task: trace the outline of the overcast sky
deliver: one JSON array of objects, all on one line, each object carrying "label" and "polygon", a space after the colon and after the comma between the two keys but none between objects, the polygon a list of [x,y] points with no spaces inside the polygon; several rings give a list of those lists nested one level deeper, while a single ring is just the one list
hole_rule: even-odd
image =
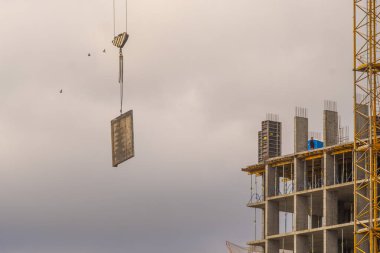
[{"label": "overcast sky", "polygon": [[[0,252],[5,253],[175,253],[225,253],[225,239],[243,245],[253,238],[252,211],[245,206],[249,198],[249,177],[239,170],[257,161],[257,132],[267,112],[278,113],[283,124],[283,153],[292,153],[294,106],[309,108],[309,131],[322,131],[323,99],[337,100],[343,123],[352,126],[352,2],[344,0],[274,0],[268,1],[244,0],[129,0],[129,39],[125,53],[126,109],[134,109],[136,157],[116,168],[111,167],[110,121],[119,113],[118,50],[112,46],[113,33],[112,0],[0,0]],[[119,9],[116,32],[123,32],[124,19]],[[117,5],[123,7],[124,0],[117,0]]]}]

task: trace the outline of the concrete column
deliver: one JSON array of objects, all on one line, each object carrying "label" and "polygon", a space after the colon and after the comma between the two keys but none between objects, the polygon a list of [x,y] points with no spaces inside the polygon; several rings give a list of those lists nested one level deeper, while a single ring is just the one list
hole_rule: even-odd
[{"label": "concrete column", "polygon": [[294,151],[295,153],[305,151],[307,150],[308,132],[308,118],[295,116],[294,119]]},{"label": "concrete column", "polygon": [[338,250],[338,232],[336,231],[325,230],[324,233],[324,253],[339,253]]},{"label": "concrete column", "polygon": [[266,165],[265,164],[264,179],[264,195],[265,201],[268,197],[270,192],[269,191],[269,187],[270,189],[269,185],[271,178],[272,175],[269,174],[269,170],[268,167],[270,166]]},{"label": "concrete column", "polygon": [[[297,196],[295,195],[294,194],[293,201],[293,213],[292,226],[292,230],[293,232],[297,231],[296,226],[297,228],[297,222],[296,224],[297,220],[296,211],[297,202],[296,200]],[[294,244],[295,246],[295,243]]]},{"label": "concrete column", "polygon": [[300,159],[295,158],[294,163],[295,179],[296,181],[295,186],[296,184],[295,190],[298,191],[302,191],[305,189],[304,184],[304,165],[305,161]]},{"label": "concrete column", "polygon": [[308,213],[309,207],[308,203],[309,203],[308,197],[304,196],[296,196],[298,195],[295,196],[296,200],[295,213],[296,227],[296,231],[300,231],[303,230],[308,229]]},{"label": "concrete column", "polygon": [[294,249],[294,253],[297,253],[297,237],[298,236],[294,235],[293,240]]},{"label": "concrete column", "polygon": [[324,128],[323,135],[324,145],[326,146],[330,146],[338,144],[338,113],[335,111],[324,110],[323,115],[323,130]]},{"label": "concrete column", "polygon": [[[264,230],[264,238],[267,238],[268,234],[268,201],[267,199],[269,195],[269,190],[267,189],[271,188],[269,186],[270,184],[268,172],[269,172],[268,169],[269,166],[267,164],[265,167],[265,185],[264,189],[265,195],[265,202],[264,219],[264,225],[265,223]],[[266,250],[268,249],[267,242],[266,244]]]},{"label": "concrete column", "polygon": [[278,177],[276,180],[276,177],[275,168],[273,168],[268,165],[266,165],[266,173],[267,183],[266,181],[267,195],[265,195],[269,197],[277,195],[276,194],[276,187],[278,190],[279,184]]},{"label": "concrete column", "polygon": [[324,165],[325,171],[324,175],[325,175],[324,181],[326,186],[333,185],[334,183],[334,156],[326,153],[324,155]]},{"label": "concrete column", "polygon": [[326,211],[325,215],[326,219],[326,226],[335,225],[338,223],[338,203],[337,192],[335,191],[326,191],[325,200],[325,207]]},{"label": "concrete column", "polygon": [[322,226],[326,226],[327,224],[327,218],[328,214],[326,214],[330,211],[327,208],[327,192],[325,188],[323,191],[323,219],[322,223],[323,222]]}]

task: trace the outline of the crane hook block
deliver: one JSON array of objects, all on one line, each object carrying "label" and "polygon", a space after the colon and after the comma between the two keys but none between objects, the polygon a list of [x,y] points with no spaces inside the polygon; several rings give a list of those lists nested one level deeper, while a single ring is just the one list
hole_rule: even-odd
[{"label": "crane hook block", "polygon": [[116,36],[112,42],[114,46],[118,47],[118,48],[122,49],[126,43],[129,37],[129,35],[125,32],[123,33],[122,33]]}]

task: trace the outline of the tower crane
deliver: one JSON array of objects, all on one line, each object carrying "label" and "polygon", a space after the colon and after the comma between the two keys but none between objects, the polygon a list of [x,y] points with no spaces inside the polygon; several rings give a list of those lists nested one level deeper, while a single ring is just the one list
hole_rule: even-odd
[{"label": "tower crane", "polygon": [[377,135],[380,134],[380,87],[379,83],[380,65],[379,53],[380,47],[380,0],[354,0],[353,33],[353,51],[354,57],[353,61],[354,83],[354,166],[355,170],[354,181],[354,253],[379,253],[380,224],[379,213],[380,208],[379,203],[380,171],[378,161],[378,156],[380,153],[380,144]]}]

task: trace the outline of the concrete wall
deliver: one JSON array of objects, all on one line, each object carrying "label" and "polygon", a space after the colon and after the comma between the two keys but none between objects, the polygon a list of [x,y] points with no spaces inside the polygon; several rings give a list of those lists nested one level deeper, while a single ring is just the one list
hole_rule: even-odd
[{"label": "concrete wall", "polygon": [[324,145],[326,146],[330,146],[338,144],[338,113],[334,111],[324,110],[323,113],[323,135]]},{"label": "concrete wall", "polygon": [[295,216],[296,222],[296,230],[298,231],[308,229],[308,215],[309,205],[309,201],[308,197],[304,196],[296,196],[296,201],[295,199],[296,205],[296,212]]},{"label": "concrete wall", "polygon": [[329,154],[325,154],[324,157],[325,169],[326,167],[325,174],[325,181],[327,186],[335,184],[334,183],[334,156]]},{"label": "concrete wall", "polygon": [[328,231],[324,231],[324,252],[333,253],[338,253],[338,232],[336,231],[332,231],[326,230]]},{"label": "concrete wall", "polygon": [[318,196],[314,196],[308,201],[312,201],[313,203],[312,202],[313,207],[311,208],[312,216],[312,228],[315,228],[322,227],[324,222],[323,205],[323,196],[317,197]]},{"label": "concrete wall", "polygon": [[267,224],[266,228],[267,232],[267,236],[270,235],[274,235],[279,233],[279,203],[276,201],[268,201],[267,204],[267,208],[266,213],[267,220],[266,218]]},{"label": "concrete wall", "polygon": [[294,117],[294,152],[298,152],[305,151],[307,150],[308,132],[308,118],[300,117],[295,116],[297,117]]},{"label": "concrete wall", "polygon": [[296,240],[295,253],[305,253],[309,252],[309,250],[308,237],[306,236],[300,235],[296,235]]},{"label": "concrete wall", "polygon": [[337,192],[335,191],[326,191],[326,200],[325,204],[326,208],[326,226],[335,225],[338,223],[338,201]]},{"label": "concrete wall", "polygon": [[[279,182],[280,181],[276,180],[276,173],[275,169],[267,165],[266,168],[266,178],[267,180],[266,185],[269,186],[265,188],[267,189],[266,196],[272,197],[270,196],[275,196],[276,194],[275,190],[279,188]],[[275,186],[276,183],[276,188]]]}]

